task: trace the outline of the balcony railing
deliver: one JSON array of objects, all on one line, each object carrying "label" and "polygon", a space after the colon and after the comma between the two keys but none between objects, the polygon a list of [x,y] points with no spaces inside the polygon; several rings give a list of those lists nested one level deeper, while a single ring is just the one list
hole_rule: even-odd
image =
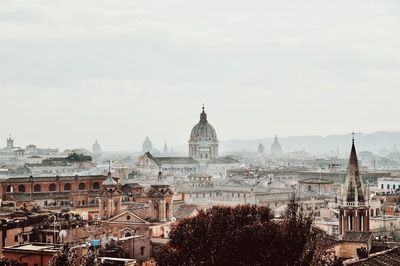
[{"label": "balcony railing", "polygon": [[364,207],[366,206],[365,202],[348,202],[347,201],[346,206],[359,207]]}]

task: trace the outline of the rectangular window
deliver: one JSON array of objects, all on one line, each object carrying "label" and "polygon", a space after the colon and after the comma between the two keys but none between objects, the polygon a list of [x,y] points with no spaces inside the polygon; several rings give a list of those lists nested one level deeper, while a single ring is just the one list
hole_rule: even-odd
[{"label": "rectangular window", "polygon": [[390,185],[388,183],[387,185],[387,189],[390,189]]},{"label": "rectangular window", "polygon": [[17,242],[18,242],[18,235],[15,235],[14,237],[14,241]]},{"label": "rectangular window", "polygon": [[393,189],[396,189],[396,187],[394,183],[393,185]]},{"label": "rectangular window", "polygon": [[382,183],[381,185],[381,189],[384,189],[384,185]]}]

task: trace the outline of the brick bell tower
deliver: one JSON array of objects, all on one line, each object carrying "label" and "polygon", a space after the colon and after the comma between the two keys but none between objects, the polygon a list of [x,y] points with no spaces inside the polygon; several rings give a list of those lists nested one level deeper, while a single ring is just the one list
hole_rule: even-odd
[{"label": "brick bell tower", "polygon": [[109,171],[106,179],[102,182],[101,189],[99,195],[100,199],[99,204],[99,211],[100,219],[108,219],[119,214],[121,211],[121,206],[122,196],[121,198],[122,193],[118,188],[118,183],[114,179]]},{"label": "brick bell tower", "polygon": [[353,132],[352,146],[349,160],[345,182],[342,191],[341,199],[339,207],[339,233],[340,235],[347,231],[369,231],[369,195],[368,189],[363,188],[363,184],[359,169],[358,161],[354,141],[354,134]]}]

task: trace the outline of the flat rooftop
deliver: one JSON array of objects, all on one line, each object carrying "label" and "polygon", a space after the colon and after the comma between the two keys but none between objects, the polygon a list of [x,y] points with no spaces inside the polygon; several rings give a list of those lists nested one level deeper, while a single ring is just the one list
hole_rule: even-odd
[{"label": "flat rooftop", "polygon": [[50,244],[46,243],[27,243],[29,244],[24,244],[20,245],[20,244],[7,247],[5,247],[4,246],[3,251],[7,251],[34,252],[39,252],[37,251],[43,252],[41,251],[50,252],[56,252],[60,250],[61,246],[59,245]]}]

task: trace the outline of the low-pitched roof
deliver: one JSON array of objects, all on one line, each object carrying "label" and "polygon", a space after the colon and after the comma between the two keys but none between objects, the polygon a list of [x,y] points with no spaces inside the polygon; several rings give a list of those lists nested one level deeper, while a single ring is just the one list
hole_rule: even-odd
[{"label": "low-pitched roof", "polygon": [[193,158],[191,157],[154,157],[154,158],[159,165],[166,164],[199,164],[199,162]]},{"label": "low-pitched roof", "polygon": [[356,231],[346,231],[342,236],[341,240],[343,241],[341,242],[350,242],[365,243],[369,241],[372,237],[372,232]]},{"label": "low-pitched roof", "polygon": [[212,163],[217,164],[224,164],[224,163],[228,164],[235,163],[239,163],[239,161],[230,157],[226,156],[222,156],[205,162],[212,164],[214,164]]},{"label": "low-pitched roof", "polygon": [[348,265],[355,265],[353,266],[361,265],[368,266],[372,266],[393,265],[400,265],[400,248],[397,247],[392,249],[373,254],[372,254],[367,258],[352,262],[345,263]]},{"label": "low-pitched roof", "polygon": [[326,179],[318,178],[307,178],[305,179],[297,181],[300,183],[317,184],[332,184],[335,182]]},{"label": "low-pitched roof", "polygon": [[173,214],[176,219],[182,219],[190,217],[193,213],[194,212],[197,210],[197,206],[193,204],[180,204],[176,210],[174,210],[174,214]]}]

